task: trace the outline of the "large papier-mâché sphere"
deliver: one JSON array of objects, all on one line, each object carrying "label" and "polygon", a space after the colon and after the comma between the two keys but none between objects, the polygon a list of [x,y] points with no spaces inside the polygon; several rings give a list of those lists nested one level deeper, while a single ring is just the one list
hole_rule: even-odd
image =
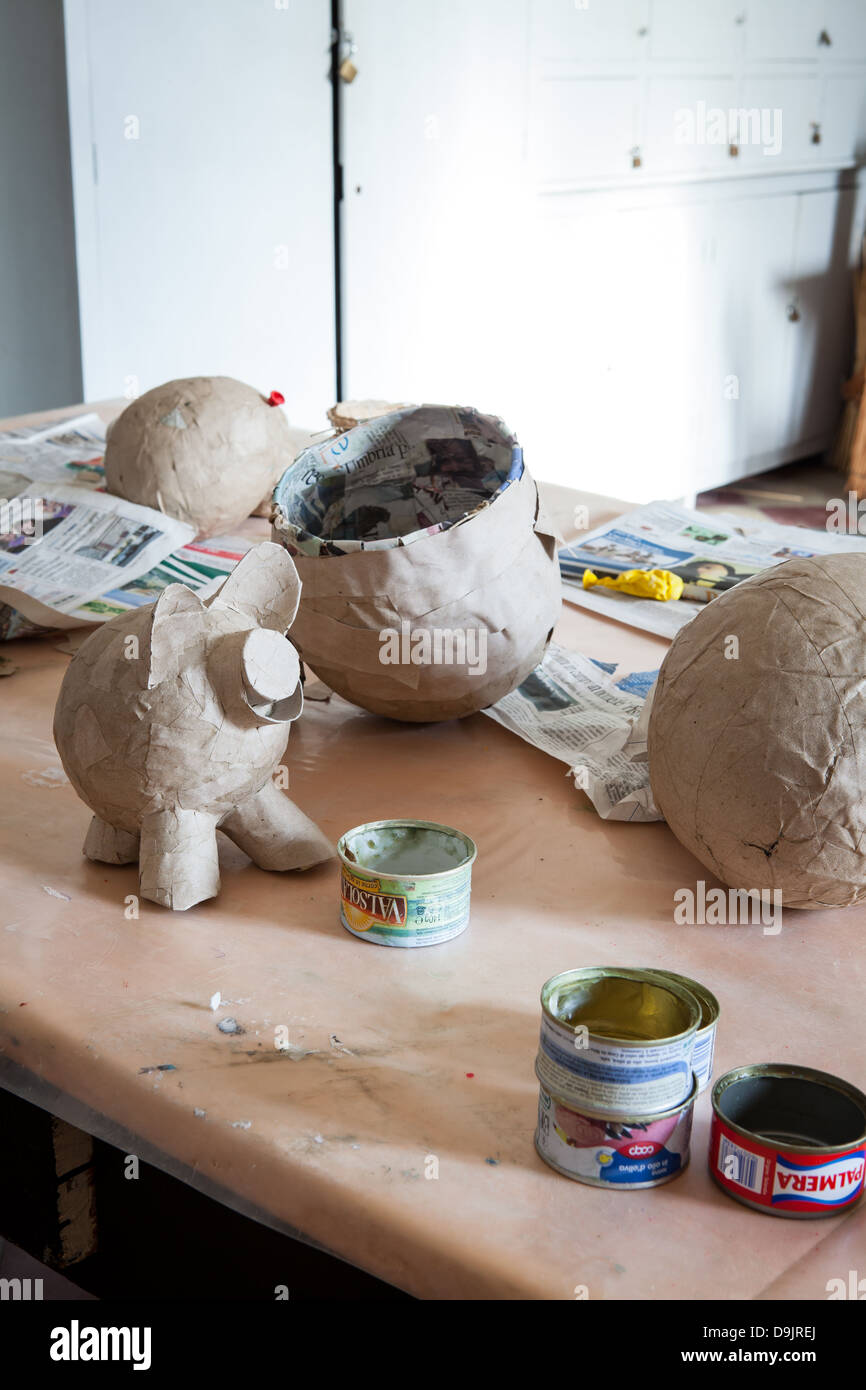
[{"label": "large papier-m\u00e2ch\u00e9 sphere", "polygon": [[522,451],[499,419],[468,408],[429,405],[401,408],[305,450],[275,489],[274,537],[291,551],[304,587],[292,638],[309,667],[341,696],[370,711],[404,721],[433,721],[466,716],[496,702],[522,682],[541,660],[561,608],[561,591],[555,537],[541,510],[536,485],[523,465]]},{"label": "large papier-m\u00e2ch\u00e9 sphere", "polygon": [[131,403],[109,428],[104,462],[107,491],[191,524],[200,537],[228,534],[235,530],[270,491],[294,456],[288,423],[281,409],[253,387],[228,377],[197,377],[170,381],[143,394]]},{"label": "large papier-m\u00e2ch\u00e9 sphere", "polygon": [[677,636],[661,668],[649,724],[649,772],[656,804],[679,840],[727,886],[746,890],[780,890],[782,907],[815,908],[851,905],[866,897],[866,554],[848,553],[791,560],[740,584],[712,602]]}]

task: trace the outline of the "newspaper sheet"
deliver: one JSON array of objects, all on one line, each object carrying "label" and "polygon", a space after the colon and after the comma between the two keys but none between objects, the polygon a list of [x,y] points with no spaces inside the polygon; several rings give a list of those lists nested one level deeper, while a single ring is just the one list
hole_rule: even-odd
[{"label": "newspaper sheet", "polygon": [[616,683],[613,678],[616,667],[601,664],[551,643],[540,665],[518,688],[483,712],[534,746],[567,764],[577,787],[586,792],[602,819],[650,821],[663,819],[652,799],[646,753],[647,692],[651,690],[658,672],[632,673]]},{"label": "newspaper sheet", "polygon": [[73,616],[83,604],[144,574],[168,555],[194,538],[194,528],[161,513],[85,487],[32,483],[15,498],[25,516],[30,498],[40,506],[33,512],[36,535],[18,528],[0,533],[0,602],[11,606],[32,622],[63,627],[76,625],[81,621]]},{"label": "newspaper sheet", "polygon": [[10,499],[31,483],[82,483],[91,487],[104,487],[105,424],[96,414],[86,414],[40,427],[26,427],[0,434],[0,498]]},{"label": "newspaper sheet", "polygon": [[204,598],[214,591],[255,542],[243,537],[218,537],[191,543],[177,550],[143,574],[82,603],[75,611],[74,616],[90,623],[105,621],[131,609],[154,601],[165,587],[172,583],[182,583]]},{"label": "newspaper sheet", "polygon": [[[655,502],[610,521],[559,551],[564,598],[569,602],[643,630],[671,638],[700,612],[701,604],[744,579],[791,558],[844,551],[866,551],[866,537],[832,530],[819,531],[796,526],[783,526],[762,518],[751,519],[698,512],[669,502]],[[597,574],[617,574],[629,569],[667,569],[683,578],[689,597],[665,602],[635,597],[598,586],[586,591],[582,585],[583,572],[589,567]]]},{"label": "newspaper sheet", "polygon": [[[102,461],[105,445],[105,428],[97,415],[83,415],[41,428],[24,428],[0,435],[0,640],[46,629],[71,628],[104,620],[144,599],[137,594],[147,590],[150,599],[177,575],[160,580],[159,568],[194,540],[194,528],[159,512],[105,493]],[[180,560],[181,567],[199,565],[198,554]],[[201,575],[201,585],[213,577]]]}]

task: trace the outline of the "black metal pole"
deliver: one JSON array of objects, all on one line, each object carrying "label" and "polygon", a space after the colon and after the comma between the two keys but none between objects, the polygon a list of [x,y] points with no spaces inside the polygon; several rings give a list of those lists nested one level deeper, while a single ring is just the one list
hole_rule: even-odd
[{"label": "black metal pole", "polygon": [[330,77],[332,89],[332,157],[333,179],[333,237],[336,401],[340,401],[343,397],[342,330],[342,263],[341,208],[343,196],[343,172],[341,154],[342,83],[339,75],[342,26],[341,0],[331,0],[331,66]]}]

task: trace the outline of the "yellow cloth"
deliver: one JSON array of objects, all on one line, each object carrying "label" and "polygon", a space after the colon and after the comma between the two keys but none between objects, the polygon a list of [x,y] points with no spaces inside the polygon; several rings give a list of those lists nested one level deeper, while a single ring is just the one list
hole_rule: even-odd
[{"label": "yellow cloth", "polygon": [[629,570],[614,578],[600,578],[589,569],[583,574],[583,588],[588,589],[598,585],[640,597],[664,601],[681,598],[684,582],[680,576],[664,569],[644,570]]}]

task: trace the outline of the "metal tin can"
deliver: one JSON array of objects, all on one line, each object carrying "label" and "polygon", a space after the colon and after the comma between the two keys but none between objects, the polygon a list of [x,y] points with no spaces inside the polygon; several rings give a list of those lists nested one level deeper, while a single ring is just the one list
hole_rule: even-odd
[{"label": "metal tin can", "polygon": [[802,1218],[834,1216],[854,1205],[863,1194],[866,1165],[866,1096],[845,1081],[823,1072],[791,1065],[770,1063],[737,1068],[723,1075],[713,1087],[709,1164],[711,1175],[723,1190],[740,1202],[773,1215]]},{"label": "metal tin can", "polygon": [[475,843],[461,831],[431,822],[408,820],[390,820],[366,824],[345,832],[337,846],[341,864],[341,924],[355,936],[381,945],[411,947],[439,944],[461,934],[469,923],[471,868],[477,853]]},{"label": "metal tin can", "polygon": [[588,1116],[540,1087],[536,1148],[546,1163],[565,1176],[590,1185],[628,1190],[658,1186],[678,1176],[688,1164],[694,1102],[698,1089],[694,1078],[691,1093],[684,1103],[660,1113],[632,1118],[605,1118]]},{"label": "metal tin can", "polygon": [[692,1061],[692,1069],[698,1080],[699,1093],[704,1090],[712,1078],[716,1033],[720,1010],[718,1000],[704,985],[699,982],[671,971],[653,969],[652,973],[662,979],[674,981],[687,989],[696,998],[701,1009],[701,1020],[696,1036]]},{"label": "metal tin can", "polygon": [[542,1018],[536,1073],[544,1088],[580,1110],[602,1116],[645,1115],[663,1112],[686,1102],[692,1086],[692,1055],[701,1012],[697,999],[683,986],[645,970],[595,967],[564,972],[549,979],[541,990]]}]

